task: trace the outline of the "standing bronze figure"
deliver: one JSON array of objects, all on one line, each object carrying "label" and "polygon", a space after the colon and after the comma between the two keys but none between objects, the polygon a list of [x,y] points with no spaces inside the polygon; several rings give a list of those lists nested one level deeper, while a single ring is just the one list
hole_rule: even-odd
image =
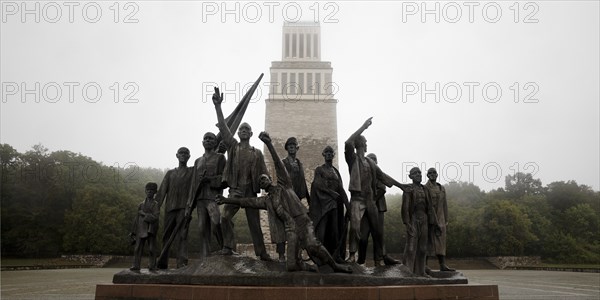
[{"label": "standing bronze figure", "polygon": [[[387,210],[387,205],[385,196],[387,187],[381,181],[377,181],[375,197],[375,202],[378,213],[378,230],[380,230],[383,236],[385,236],[384,227],[384,217]],[[367,217],[363,216],[360,226],[361,230],[361,239],[359,244],[357,264],[364,264],[366,259],[366,254],[368,243],[368,237],[375,231],[370,226],[369,222]],[[384,256],[387,254],[385,246],[384,239],[380,240],[384,245],[378,245],[374,239],[373,244],[373,254],[376,254],[377,249],[381,248]],[[373,153],[369,153],[366,157],[371,159],[376,164],[378,164],[377,156]],[[378,260],[375,256],[374,260]]]},{"label": "standing bronze figure", "polygon": [[205,153],[195,161],[193,169],[192,182],[186,215],[187,218],[191,218],[191,212],[195,208],[197,208],[199,230],[201,240],[200,247],[200,253],[201,257],[207,256],[210,251],[210,240],[211,232],[214,232],[218,245],[222,250],[223,244],[223,237],[221,225],[219,208],[215,201],[216,195],[221,195],[223,191],[222,176],[226,161],[225,156],[215,151],[217,144],[217,138],[215,134],[211,132],[206,132],[203,137],[203,146],[205,149]]},{"label": "standing bronze figure", "polygon": [[[188,262],[187,237],[187,227],[182,225],[187,221],[185,217],[185,210],[187,206],[193,171],[191,167],[187,167],[187,163],[190,157],[190,153],[189,149],[185,147],[180,147],[176,154],[179,164],[177,168],[167,171],[157,193],[157,200],[159,208],[165,203],[165,215],[163,233],[163,249],[162,254],[158,262],[158,269],[168,269],[169,250],[170,246],[168,242],[172,235],[175,235],[174,239],[177,247],[177,268],[186,266]],[[182,228],[179,230],[175,229]]]},{"label": "standing bronze figure", "polygon": [[435,220],[431,204],[430,196],[425,187],[421,184],[422,176],[420,169],[415,167],[410,170],[409,177],[413,182],[411,186],[411,191],[403,193],[401,214],[403,222],[406,227],[407,233],[407,239],[404,253],[403,264],[407,266],[414,274],[427,277],[425,268],[428,248],[429,230],[430,226],[435,225]]},{"label": "standing bronze figure", "polygon": [[431,245],[429,247],[429,256],[437,256],[440,268],[440,271],[456,271],[453,269],[448,267],[445,262],[446,250],[446,233],[448,222],[448,211],[445,188],[441,184],[436,181],[438,176],[437,170],[434,168],[430,168],[427,172],[428,181],[425,185],[430,196],[433,213],[436,220],[436,224],[430,225],[429,233]]},{"label": "standing bronze figure", "polygon": [[344,215],[344,207],[348,210],[350,205],[342,182],[342,178],[339,172],[333,165],[334,151],[332,147],[327,146],[322,153],[325,163],[315,169],[314,179],[311,185],[311,199],[309,209],[309,213],[315,227],[315,231],[317,238],[325,247],[337,262],[343,262],[345,258],[345,245],[346,241],[344,227],[345,222]]},{"label": "standing bronze figure", "polygon": [[141,257],[143,253],[144,246],[147,242],[149,250],[149,270],[153,271],[156,270],[157,245],[156,241],[156,237],[158,230],[158,223],[160,210],[158,204],[154,198],[158,187],[156,183],[150,182],[146,184],[145,189],[146,197],[144,201],[139,204],[133,226],[130,236],[135,238],[134,261],[133,265],[129,270],[136,271],[140,271]]}]

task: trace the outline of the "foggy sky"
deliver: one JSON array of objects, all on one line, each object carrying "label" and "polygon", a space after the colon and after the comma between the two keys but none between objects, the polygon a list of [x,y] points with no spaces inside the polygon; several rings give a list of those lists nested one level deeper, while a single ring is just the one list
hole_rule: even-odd
[{"label": "foggy sky", "polygon": [[[1,140],[23,153],[39,142],[53,151],[64,150],[78,152],[109,165],[134,163],[142,167],[173,168],[178,164],[174,154],[180,146],[190,147],[193,160],[204,152],[200,141],[205,131],[217,132],[215,110],[210,98],[215,83],[225,92],[224,113],[231,111],[243,93],[242,87],[265,72],[263,83],[244,118],[254,127],[253,145],[263,149],[257,134],[264,129],[264,114],[271,62],[281,60],[282,26],[286,21],[320,21],[322,34],[322,60],[332,62],[337,104],[339,149],[343,149],[343,141],[370,116],[374,124],[365,132],[370,152],[376,153],[383,170],[400,181],[408,182],[407,172],[412,166],[437,167],[441,183],[456,180],[472,182],[486,190],[504,187],[504,177],[517,171],[533,173],[545,185],[554,181],[571,180],[600,189],[599,3],[595,1],[561,2],[498,2],[368,2],[294,3],[235,2],[167,2],[155,1],[123,3],[103,2],[80,2],[70,7],[62,2],[29,2],[25,8],[40,12],[22,15],[21,2],[3,1],[2,5],[1,42]],[[342,152],[337,154],[342,174],[347,174]],[[422,8],[435,11],[438,3],[438,14],[422,14]],[[38,81],[40,97],[22,89],[35,90]],[[87,98],[81,96],[85,86]]]}]

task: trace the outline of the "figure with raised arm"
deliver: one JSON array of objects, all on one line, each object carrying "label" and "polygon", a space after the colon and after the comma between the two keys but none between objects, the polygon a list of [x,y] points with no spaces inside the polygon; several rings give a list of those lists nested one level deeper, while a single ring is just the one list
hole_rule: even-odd
[{"label": "figure with raised arm", "polygon": [[[253,133],[250,125],[245,122],[240,124],[238,131],[239,141],[235,139],[225,121],[221,107],[223,100],[223,94],[219,93],[219,89],[215,87],[215,92],[212,99],[217,115],[218,125],[224,144],[227,148],[227,159],[222,176],[222,180],[229,188],[229,196],[234,198],[239,197],[255,197],[260,192],[259,177],[262,174],[268,174],[263,155],[260,150],[250,145],[249,141]],[[253,242],[255,254],[262,260],[268,261],[272,260],[266,250],[261,229],[259,210],[255,208],[249,207],[244,209],[246,214],[248,224]],[[234,236],[234,224],[232,219],[239,210],[241,206],[234,204],[224,204],[221,220],[224,240],[224,245],[221,253],[227,255],[231,255],[236,247]]]},{"label": "figure with raised arm", "polygon": [[402,184],[383,172],[378,165],[365,155],[367,148],[366,138],[362,134],[372,123],[372,118],[368,118],[358,130],[351,135],[345,143],[345,159],[348,165],[350,176],[349,189],[351,196],[350,202],[351,206],[350,247],[350,256],[349,261],[355,262],[358,243],[361,240],[360,229],[361,220],[365,215],[373,231],[372,234],[374,243],[377,248],[374,254],[376,266],[384,264],[389,265],[397,264],[400,262],[385,254],[383,250],[383,234],[379,229],[378,210],[375,203],[376,199],[377,182],[380,182],[389,187],[396,186],[405,191],[409,185]]},{"label": "figure with raised arm", "polygon": [[312,222],[305,207],[295,193],[291,179],[273,146],[270,136],[266,132],[262,132],[259,137],[265,144],[269,150],[272,156],[277,176],[277,184],[273,184],[270,178],[267,174],[260,175],[260,185],[268,194],[264,197],[242,198],[225,198],[219,195],[216,202],[223,203],[231,203],[245,207],[253,207],[267,210],[271,212],[270,216],[276,216],[278,223],[283,224],[285,228],[286,238],[288,243],[286,267],[288,271],[295,271],[308,270],[308,266],[302,262],[301,252],[304,248],[317,264],[322,265],[326,264],[332,267],[335,272],[340,272],[351,273],[352,269],[348,266],[343,265],[336,263],[329,253],[315,237]]},{"label": "figure with raised arm", "polygon": [[[294,136],[287,139],[284,147],[288,154],[288,156],[282,160],[289,175],[292,181],[295,193],[296,193],[299,199],[306,199],[307,203],[311,202],[306,182],[303,165],[297,157],[297,153],[299,149],[298,141]],[[277,245],[277,252],[279,255],[279,261],[284,262],[285,260],[285,237],[272,237]],[[283,242],[276,242],[278,240],[283,240]]]}]

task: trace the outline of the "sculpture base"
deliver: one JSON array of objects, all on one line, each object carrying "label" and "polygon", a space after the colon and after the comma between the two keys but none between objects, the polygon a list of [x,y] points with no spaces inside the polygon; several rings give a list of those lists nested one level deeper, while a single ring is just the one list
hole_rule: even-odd
[{"label": "sculpture base", "polygon": [[357,286],[385,286],[418,285],[467,284],[468,281],[461,272],[432,272],[430,277],[422,277],[413,275],[407,267],[402,265],[367,267],[351,263],[353,274],[336,273],[328,266],[321,266],[317,272],[287,272],[284,263],[262,261],[249,257],[236,255],[230,256],[223,256],[215,255],[201,261],[194,261],[186,267],[178,269],[162,270],[151,272],[144,268],[141,272],[125,270],[114,275],[112,283],[121,284],[168,284],[191,285],[232,286],[280,286],[284,287]]},{"label": "sculpture base", "polygon": [[240,299],[246,300],[255,299],[307,299],[433,299],[499,299],[497,285],[466,285],[468,281],[461,272],[432,272],[431,277],[414,276],[405,265],[366,267],[352,263],[353,274],[334,273],[329,266],[320,267],[318,272],[286,272],[284,263],[266,262],[249,257],[235,255],[233,256],[212,256],[205,260],[193,262],[184,268],[151,272],[145,269],[140,272],[125,270],[114,275],[112,284],[96,286],[96,300],[119,299]]},{"label": "sculpture base", "polygon": [[97,285],[95,300],[154,299],[195,300],[228,300],[239,299],[243,300],[262,299],[310,300],[331,299],[342,299],[346,300],[359,299],[385,300],[390,299],[466,299],[499,300],[498,285],[449,285],[385,286],[339,287],[334,286],[318,287],[268,287],[246,286],[217,286],[183,285],[133,284]]}]

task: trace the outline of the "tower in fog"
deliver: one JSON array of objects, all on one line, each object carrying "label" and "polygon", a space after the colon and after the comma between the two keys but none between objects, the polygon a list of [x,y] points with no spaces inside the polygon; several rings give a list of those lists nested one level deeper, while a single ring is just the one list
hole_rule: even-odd
[{"label": "tower in fog", "polygon": [[[333,164],[337,167],[339,154],[337,144],[337,101],[334,96],[337,86],[332,79],[333,70],[330,62],[321,60],[321,28],[319,23],[310,22],[284,23],[282,34],[282,59],[278,61],[273,61],[270,70],[270,87],[268,99],[266,99],[265,130],[270,133],[274,145],[279,155],[283,159],[288,155],[284,147],[285,141],[290,137],[296,137],[300,148],[297,156],[303,164],[308,186],[312,183],[315,168],[323,163],[322,150],[328,145],[335,149],[336,157]],[[265,159],[271,175],[275,174],[270,155],[265,147]]]}]

